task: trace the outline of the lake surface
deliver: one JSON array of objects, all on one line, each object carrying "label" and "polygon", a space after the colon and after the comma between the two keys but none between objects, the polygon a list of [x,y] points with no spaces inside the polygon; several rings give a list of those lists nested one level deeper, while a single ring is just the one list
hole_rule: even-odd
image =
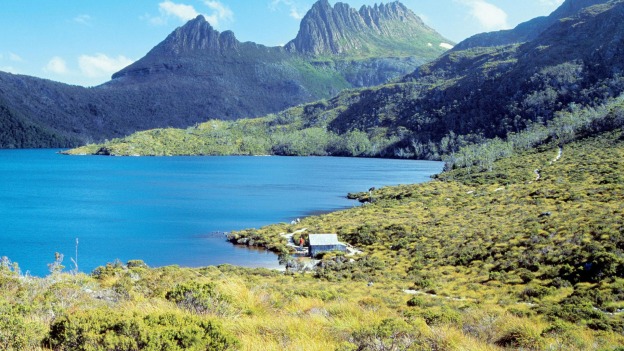
[{"label": "lake surface", "polygon": [[253,228],[277,222],[286,222],[320,211],[328,211],[360,205],[344,197],[349,192],[366,191],[369,187],[423,182],[442,169],[441,162],[320,157],[109,157],[87,156],[73,157],[56,154],[58,150],[40,150],[0,150],[0,255],[19,263],[22,272],[40,276],[48,274],[47,264],[54,261],[54,252],[64,253],[67,270],[74,267],[70,259],[75,257],[75,243],[78,238],[78,262],[80,271],[90,272],[95,268],[118,259],[123,262],[133,259],[141,259],[151,266],[177,265],[184,266],[202,266],[228,263],[245,266],[278,267],[275,254],[233,246],[219,232]]}]

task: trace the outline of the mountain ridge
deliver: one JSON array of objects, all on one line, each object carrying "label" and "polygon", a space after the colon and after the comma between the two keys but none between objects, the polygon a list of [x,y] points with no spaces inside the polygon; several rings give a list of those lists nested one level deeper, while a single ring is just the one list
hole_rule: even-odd
[{"label": "mountain ridge", "polygon": [[[368,33],[359,33],[351,29],[341,31],[357,38],[358,43],[366,43],[366,51],[343,51],[341,55],[327,54],[314,56],[289,51],[282,47],[269,47],[250,42],[239,42],[232,31],[218,32],[201,15],[175,30],[142,58],[113,75],[110,81],[94,88],[82,88],[30,77],[0,73],[0,94],[6,108],[19,114],[25,122],[43,127],[67,142],[67,146],[119,137],[140,130],[168,126],[182,128],[213,118],[222,119],[250,118],[276,112],[295,105],[333,96],[344,89],[376,85],[400,77],[445,51],[437,45],[428,45],[430,32],[418,43],[405,34],[415,28],[406,22],[392,24],[393,34],[367,41]],[[381,26],[392,11],[384,6],[378,6],[369,11],[371,24],[377,18]],[[0,147],[22,147],[14,140],[5,142],[0,139]],[[341,12],[358,13],[344,4],[337,4]],[[318,7],[327,4],[327,0],[320,0]]]},{"label": "mountain ridge", "polygon": [[588,7],[605,2],[605,0],[567,0],[548,16],[538,17],[520,24],[513,29],[490,32],[477,34],[464,40],[453,48],[457,51],[463,50],[475,47],[488,47],[521,43],[535,39],[539,34],[550,26],[563,19],[572,16],[581,10]]},{"label": "mountain ridge", "polygon": [[[284,45],[287,51],[308,55],[340,54],[358,52],[365,54],[367,42],[371,42],[371,38],[384,38],[393,35],[392,25],[396,22],[408,23],[414,33],[432,33],[430,40],[438,43],[451,43],[439,35],[432,35],[436,33],[430,27],[426,26],[422,20],[400,2],[396,1],[390,3],[371,6],[362,6],[359,11],[344,3],[338,2],[332,7],[327,0],[321,0],[314,4],[310,11],[302,19],[300,29],[295,39]],[[370,38],[360,38],[355,33],[363,34]]]},{"label": "mountain ridge", "polygon": [[[596,108],[624,93],[624,84],[620,76],[624,68],[624,38],[619,34],[624,32],[624,0],[603,2],[583,9],[573,16],[545,28],[536,39],[525,43],[496,47],[476,47],[460,51],[452,50],[400,80],[378,87],[343,92],[332,98],[290,109],[258,120],[254,130],[260,140],[270,140],[270,145],[263,144],[262,152],[287,155],[306,154],[422,158],[437,159],[456,152],[463,146],[493,138],[501,138],[544,124],[581,108]],[[141,147],[133,148],[134,135],[120,141],[119,154],[140,154]],[[234,134],[247,127],[239,124],[220,128]],[[206,126],[201,126],[192,131],[200,140]],[[199,151],[212,155],[210,147],[198,146]],[[247,154],[255,149],[234,150],[229,152]],[[277,133],[276,125],[289,132],[284,135]],[[108,153],[115,154],[112,143],[105,147]],[[309,149],[305,143],[315,143],[322,146]],[[178,152],[185,152],[181,144],[174,144]],[[157,152],[168,153],[164,147]]]}]

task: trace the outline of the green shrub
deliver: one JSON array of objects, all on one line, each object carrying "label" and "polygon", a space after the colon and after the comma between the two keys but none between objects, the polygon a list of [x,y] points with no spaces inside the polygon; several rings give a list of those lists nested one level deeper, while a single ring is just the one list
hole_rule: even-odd
[{"label": "green shrub", "polygon": [[541,299],[546,296],[551,294],[551,289],[547,287],[535,285],[536,286],[528,286],[522,290],[519,294],[520,299],[523,301],[532,301],[535,299]]},{"label": "green shrub", "polygon": [[147,264],[144,261],[140,260],[130,260],[127,262],[127,266],[129,269],[138,268],[149,268]]},{"label": "green shrub", "polygon": [[541,334],[537,330],[526,325],[519,325],[511,328],[503,333],[503,335],[494,343],[497,345],[502,347],[518,349],[541,350],[542,346]]},{"label": "green shrub", "polygon": [[10,306],[6,305],[0,305],[0,337],[0,350],[11,351],[18,351],[32,349],[39,345],[44,336],[43,326],[28,320],[19,312],[24,306],[14,305]]},{"label": "green shrub", "polygon": [[407,301],[407,306],[412,307],[423,307],[425,304],[424,300],[420,297],[414,296]]},{"label": "green shrub", "polygon": [[422,312],[422,317],[426,322],[429,326],[444,324],[459,324],[461,321],[461,314],[458,312],[447,307],[440,308],[430,308]]},{"label": "green shrub", "polygon": [[177,285],[174,289],[166,293],[166,299],[175,303],[179,306],[193,312],[201,314],[210,313],[224,313],[230,301],[229,297],[220,294],[213,283],[205,283],[201,284],[196,282],[189,282]]},{"label": "green shrub", "polygon": [[99,309],[77,312],[70,315],[64,315],[53,322],[50,327],[50,332],[44,343],[56,350],[95,351],[122,350],[229,350],[237,346],[237,341],[225,333],[213,322],[194,316],[178,313],[168,313],[143,315],[136,313],[131,314],[107,309]]},{"label": "green shrub", "polygon": [[97,279],[101,279],[101,280],[105,279],[109,277],[116,277],[121,275],[125,272],[125,268],[123,264],[118,260],[112,263],[108,263],[104,266],[100,266],[96,268],[92,271],[91,275]]},{"label": "green shrub", "polygon": [[384,319],[381,323],[368,327],[363,328],[353,333],[350,339],[350,343],[356,347],[350,348],[343,346],[342,350],[380,351],[387,350],[410,350],[419,343],[420,333],[412,329],[405,321],[396,319]]}]

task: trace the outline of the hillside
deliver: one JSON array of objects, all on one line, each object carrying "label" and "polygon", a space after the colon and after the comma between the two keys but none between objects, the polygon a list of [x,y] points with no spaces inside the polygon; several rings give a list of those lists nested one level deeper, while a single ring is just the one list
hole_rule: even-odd
[{"label": "hillside", "polygon": [[[45,278],[18,277],[19,267],[4,257],[0,264],[0,312],[6,317],[0,324],[0,347],[9,350],[53,349],[100,350],[153,348],[231,350],[551,350],[620,350],[624,345],[624,221],[624,178],[624,100],[619,98],[598,109],[587,108],[571,114],[570,120],[587,121],[567,131],[562,123],[517,134],[512,149],[498,160],[490,160],[490,152],[479,152],[483,146],[498,152],[504,141],[464,148],[456,155],[475,155],[469,167],[451,159],[448,170],[428,183],[375,189],[373,203],[338,212],[305,218],[299,224],[282,224],[230,233],[231,242],[268,248],[280,253],[280,260],[290,266],[288,273],[228,266],[197,268],[166,267],[149,269],[142,261],[108,263],[88,275],[63,273],[62,262],[50,260],[51,275]],[[321,232],[333,232],[363,252],[349,258],[337,253],[326,254],[311,271],[291,256],[282,233],[294,233],[294,239]],[[356,194],[366,202],[369,193]]]},{"label": "hillside", "polygon": [[[71,147],[79,143],[97,142],[130,134],[135,131],[161,127],[184,128],[209,119],[231,120],[260,116],[279,111],[295,105],[332,96],[347,88],[378,85],[412,72],[416,67],[437,57],[446,50],[440,44],[449,42],[422,22],[414,13],[398,2],[385,5],[365,6],[358,11],[341,2],[333,7],[325,0],[316,3],[305,17],[297,37],[292,43],[304,42],[308,45],[323,47],[328,36],[342,43],[358,43],[353,45],[335,46],[336,50],[309,52],[305,46],[269,47],[250,42],[240,42],[232,31],[218,32],[201,15],[178,28],[142,58],[113,75],[109,82],[93,88],[76,87],[37,78],[0,72],[0,106],[19,115],[23,123],[39,127],[28,131],[34,143],[21,142],[19,137],[0,141],[0,145],[23,147],[31,145]],[[329,17],[338,19],[321,26]],[[58,142],[50,142],[50,132]],[[348,17],[352,21],[338,21]]]},{"label": "hillside", "polygon": [[582,9],[587,7],[606,2],[603,0],[567,0],[555,11],[548,16],[540,17],[531,20],[520,24],[516,28],[509,30],[503,30],[494,32],[482,33],[473,36],[463,41],[454,48],[457,50],[463,50],[476,47],[491,47],[522,43],[534,40],[543,31],[552,25],[568,17],[572,17]]},{"label": "hillside", "polygon": [[[573,16],[557,21],[529,42],[498,47],[473,48],[460,51],[452,50],[399,81],[372,88],[344,91],[333,98],[299,106],[252,121],[223,124],[207,123],[185,130],[159,130],[143,132],[102,145],[91,145],[75,152],[123,155],[136,154],[158,155],[175,154],[222,154],[334,155],[421,158],[437,159],[457,151],[462,146],[522,131],[536,124],[544,124],[556,117],[587,107],[597,107],[624,92],[620,71],[624,70],[623,37],[624,1],[609,1],[583,9]],[[576,1],[568,1],[561,6],[566,8]]]}]

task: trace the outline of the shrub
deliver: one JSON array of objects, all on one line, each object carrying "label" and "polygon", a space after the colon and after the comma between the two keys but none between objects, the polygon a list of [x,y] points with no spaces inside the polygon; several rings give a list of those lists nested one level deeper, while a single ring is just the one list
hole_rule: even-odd
[{"label": "shrub", "polygon": [[426,322],[429,326],[444,324],[459,324],[461,321],[461,317],[460,313],[447,307],[443,307],[441,308],[431,308],[426,310],[422,313],[422,317]]},{"label": "shrub", "polygon": [[536,329],[527,325],[516,325],[507,330],[503,334],[495,343],[497,345],[502,347],[518,349],[527,349],[534,350],[542,349],[541,333]]},{"label": "shrub", "polygon": [[108,263],[104,266],[100,266],[94,269],[91,274],[95,278],[100,280],[104,280],[107,278],[113,277],[117,277],[121,275],[125,272],[125,268],[123,264],[118,260],[112,263]]},{"label": "shrub", "polygon": [[[351,350],[372,351],[388,351],[409,350],[414,345],[418,343],[420,333],[415,332],[407,323],[401,320],[393,319],[385,319],[380,323],[369,327],[363,328],[353,333],[350,342],[357,347]],[[351,349],[343,346],[343,350]]]},{"label": "shrub", "polygon": [[222,331],[214,322],[179,313],[170,313],[142,315],[137,313],[132,314],[105,309],[81,311],[69,315],[65,315],[55,320],[50,327],[50,332],[44,343],[56,350],[94,351],[98,350],[229,350],[237,346],[237,341]]},{"label": "shrub", "polygon": [[43,326],[27,320],[19,311],[20,306],[14,306],[0,305],[0,314],[3,318],[0,318],[0,350],[11,351],[18,351],[30,349],[34,349],[44,337]]},{"label": "shrub", "polygon": [[528,286],[522,290],[519,294],[520,299],[523,301],[531,301],[535,299],[540,299],[552,293],[549,288],[542,286]]},{"label": "shrub", "polygon": [[201,284],[196,282],[189,282],[177,285],[174,289],[166,293],[166,299],[175,303],[179,306],[193,312],[201,314],[210,313],[223,314],[226,310],[230,301],[228,297],[220,294],[213,283],[205,283]]},{"label": "shrub", "polygon": [[425,304],[424,300],[420,297],[414,296],[407,301],[407,306],[412,307],[423,307]]},{"label": "shrub", "polygon": [[138,268],[149,268],[147,264],[144,261],[140,260],[130,260],[127,262],[127,266],[129,269]]}]

